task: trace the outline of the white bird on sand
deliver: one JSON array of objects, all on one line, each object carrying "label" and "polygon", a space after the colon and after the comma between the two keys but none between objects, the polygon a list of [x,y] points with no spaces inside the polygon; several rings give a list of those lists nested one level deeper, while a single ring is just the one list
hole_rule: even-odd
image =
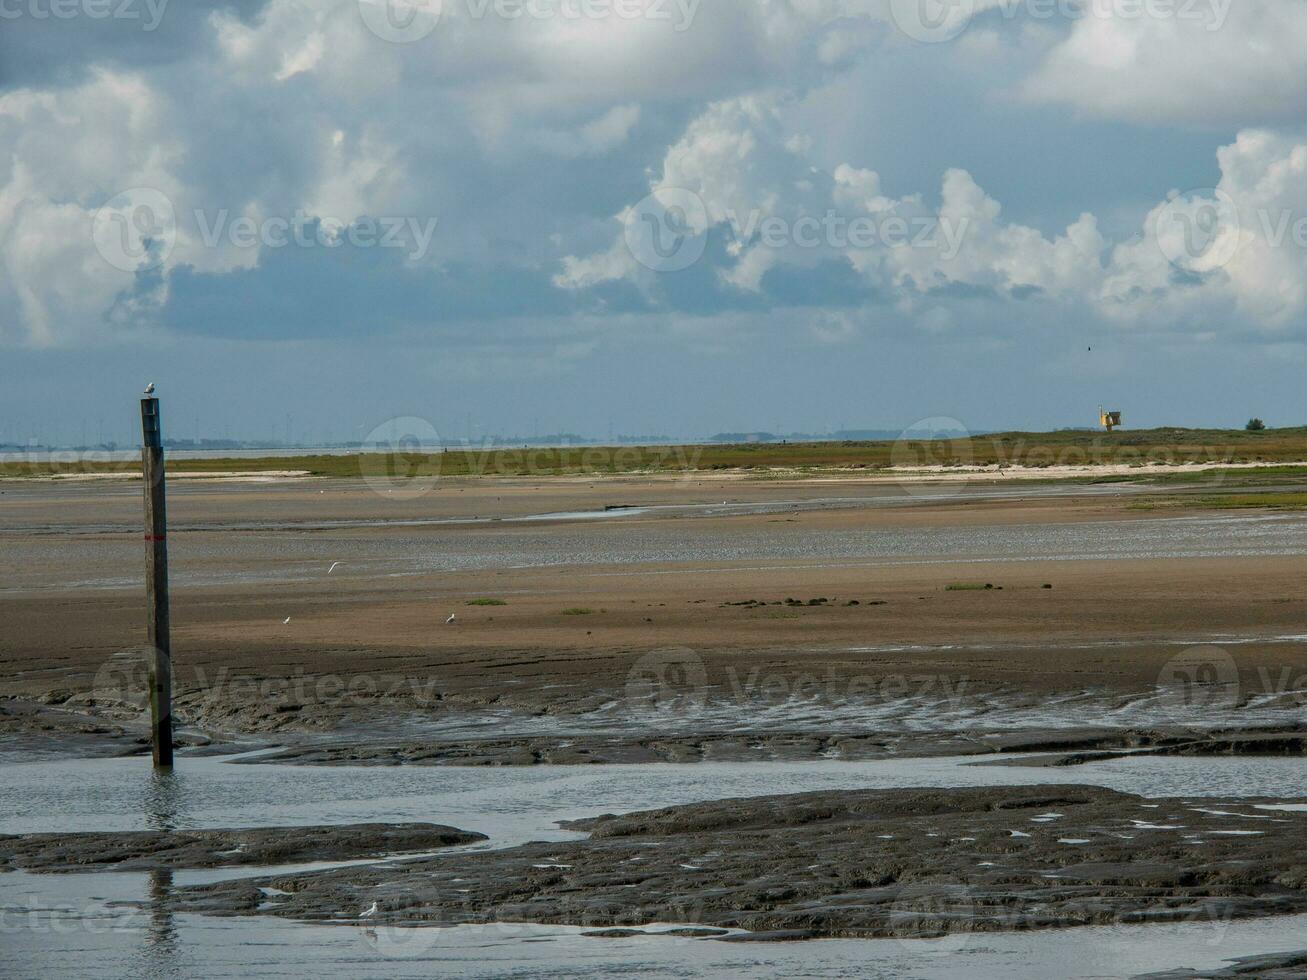
[{"label": "white bird on sand", "polygon": [[291,619],[292,618],[288,616],[283,622],[283,625],[286,625],[290,623]]},{"label": "white bird on sand", "polygon": [[329,576],[338,566],[343,563],[339,561],[335,561],[330,567],[328,572]]},{"label": "white bird on sand", "polygon": [[379,903],[375,900],[368,909],[361,913],[361,918],[366,918],[374,916],[379,913]]},{"label": "white bird on sand", "polygon": [[445,622],[446,625],[454,624],[456,620],[456,614],[451,614]]},{"label": "white bird on sand", "polygon": [[156,388],[155,384],[151,381],[144,390],[144,394],[151,395],[155,392]]}]

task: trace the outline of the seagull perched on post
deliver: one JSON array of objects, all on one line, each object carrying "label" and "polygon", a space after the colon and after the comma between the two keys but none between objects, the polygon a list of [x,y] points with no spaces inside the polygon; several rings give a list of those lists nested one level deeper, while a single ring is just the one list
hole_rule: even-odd
[{"label": "seagull perched on post", "polygon": [[151,395],[155,392],[156,388],[155,383],[150,382],[144,390],[144,394]]}]

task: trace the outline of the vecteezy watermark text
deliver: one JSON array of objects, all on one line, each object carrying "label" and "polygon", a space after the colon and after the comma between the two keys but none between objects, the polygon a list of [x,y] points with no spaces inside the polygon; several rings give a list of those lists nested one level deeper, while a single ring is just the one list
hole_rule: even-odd
[{"label": "vecteezy watermark text", "polygon": [[434,32],[448,13],[468,21],[498,20],[508,22],[529,21],[550,22],[640,21],[669,24],[678,34],[688,31],[695,21],[702,0],[456,0],[357,0],[362,19],[366,27],[379,38],[392,43],[407,44],[423,40]]},{"label": "vecteezy watermark text", "polygon": [[1156,242],[1170,263],[1183,271],[1204,274],[1229,265],[1246,245],[1257,244],[1275,250],[1291,247],[1301,250],[1307,249],[1307,213],[1290,208],[1243,207],[1225,191],[1219,188],[1203,188],[1184,192],[1174,192],[1157,212],[1152,229]]},{"label": "vecteezy watermark text", "polygon": [[407,248],[409,258],[416,261],[426,257],[438,224],[439,218],[394,217],[362,218],[348,222],[336,218],[311,216],[302,210],[295,211],[292,217],[273,217],[257,220],[244,215],[233,220],[227,208],[211,214],[197,209],[194,214],[202,243],[209,248],[219,247],[224,241],[237,248],[284,248],[289,246],[334,248],[346,245],[357,248]]},{"label": "vecteezy watermark text", "polygon": [[706,253],[708,234],[717,224],[729,227],[728,250],[736,254],[747,248],[814,250],[822,247],[837,251],[912,248],[936,250],[943,261],[955,259],[963,247],[971,226],[969,218],[956,219],[932,214],[906,215],[894,213],[849,215],[832,208],[820,214],[776,215],[759,208],[743,213],[729,208],[719,216],[711,216],[702,196],[686,188],[662,187],[649,194],[623,215],[625,244],[632,257],[644,267],[659,273],[680,272],[696,264]]},{"label": "vecteezy watermark text", "polygon": [[0,20],[66,21],[76,19],[135,21],[141,23],[143,32],[157,31],[163,19],[170,0],[0,0]]},{"label": "vecteezy watermark text", "polygon": [[[301,209],[288,216],[233,216],[228,209],[208,210],[197,207],[188,215],[195,238],[203,248],[280,249],[289,247],[334,249],[346,246],[358,249],[403,249],[410,261],[421,261],[429,252],[439,221],[437,217],[395,216],[363,216],[347,221],[332,216],[312,215]],[[96,250],[113,267],[133,274],[163,266],[179,243],[183,219],[168,196],[155,188],[143,187],[123,191],[105,203],[93,217],[91,233]]]},{"label": "vecteezy watermark text", "polygon": [[908,217],[897,215],[860,215],[851,217],[830,209],[820,216],[808,215],[790,219],[754,210],[742,216],[729,209],[725,213],[737,243],[744,245],[756,242],[765,248],[797,247],[801,249],[830,248],[839,250],[906,247],[938,249],[943,260],[955,258],[962,247],[971,222],[965,217],[957,221],[931,215]]},{"label": "vecteezy watermark text", "polygon": [[676,31],[683,32],[692,27],[702,0],[463,0],[469,17],[480,19],[491,17],[507,20],[531,19],[536,20],[560,19],[573,21],[614,19],[631,21],[640,20],[670,23]]},{"label": "vecteezy watermark text", "polygon": [[922,43],[940,43],[954,40],[966,31],[977,16],[991,11],[1009,21],[1022,17],[1037,21],[1060,19],[1069,21],[1090,20],[1139,21],[1146,20],[1191,22],[1212,33],[1223,28],[1234,0],[996,0],[890,0],[891,19],[904,34]]}]

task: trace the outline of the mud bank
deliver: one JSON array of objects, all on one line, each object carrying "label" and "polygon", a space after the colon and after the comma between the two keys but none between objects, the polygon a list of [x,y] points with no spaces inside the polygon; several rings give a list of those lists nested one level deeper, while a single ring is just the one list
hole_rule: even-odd
[{"label": "mud bank", "polygon": [[[130,756],[150,753],[147,719],[138,715],[128,719],[116,720],[97,714],[49,706],[19,698],[0,698],[0,750],[29,762],[44,758],[80,757],[87,758]],[[217,740],[197,731],[175,732],[174,748],[192,750],[211,747]]]},{"label": "mud bank", "polygon": [[1208,921],[1300,912],[1307,908],[1307,814],[1272,803],[1143,798],[1093,786],[832,792],[726,800],[562,824],[592,834],[585,842],[542,844],[405,861],[402,876],[394,868],[358,867],[183,888],[177,892],[177,910],[227,915],[265,914],[328,923],[353,923],[376,901],[374,924],[400,925],[523,922],[578,925],[599,930],[669,922],[745,932],[757,938],[879,937],[1129,923]]},{"label": "mud bank", "polygon": [[378,858],[399,854],[419,853],[486,840],[485,835],[434,824],[357,824],[353,825],[158,832],[149,831],[133,832],[0,835],[0,872],[19,870],[34,872],[138,871],[160,868],[201,869]]},{"label": "mud bank", "polygon": [[1218,970],[1196,971],[1185,969],[1138,975],[1132,980],[1229,980],[1233,978],[1256,978],[1260,980],[1300,980],[1307,975],[1307,951],[1298,951],[1260,956],[1242,957],[1232,961],[1230,966]]},{"label": "mud bank", "polygon": [[932,731],[910,733],[820,732],[753,732],[629,736],[594,734],[467,740],[412,740],[396,743],[303,744],[256,757],[233,759],[236,764],[269,764],[324,766],[513,766],[829,760],[858,761],[892,758],[1045,753],[1018,759],[993,760],[995,765],[1066,766],[1136,755],[1307,755],[1307,733],[1293,725],[1250,729],[1216,729],[1205,731],[1181,728],[1078,729],[1067,731],[1032,730],[997,733]]}]

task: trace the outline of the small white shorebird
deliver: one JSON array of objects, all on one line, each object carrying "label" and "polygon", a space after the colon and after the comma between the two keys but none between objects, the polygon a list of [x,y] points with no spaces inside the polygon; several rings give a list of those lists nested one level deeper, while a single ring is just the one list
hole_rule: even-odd
[{"label": "small white shorebird", "polygon": [[343,563],[340,561],[336,561],[330,567],[328,572],[329,576],[336,568]]},{"label": "small white shorebird", "polygon": [[446,625],[454,624],[456,620],[456,614],[451,614],[445,622]]},{"label": "small white shorebird", "polygon": [[283,622],[283,625],[286,625],[290,623],[291,619],[292,618],[288,616]]},{"label": "small white shorebird", "polygon": [[375,900],[368,909],[361,913],[360,918],[367,918],[375,916],[379,913],[379,903]]}]

